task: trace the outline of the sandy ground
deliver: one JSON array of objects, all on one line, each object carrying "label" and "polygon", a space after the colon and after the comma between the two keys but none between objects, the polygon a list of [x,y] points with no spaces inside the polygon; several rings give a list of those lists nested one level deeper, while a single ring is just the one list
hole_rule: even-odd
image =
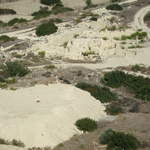
[{"label": "sandy ground", "polygon": [[30,147],[35,146],[50,146],[52,147],[66,140],[75,134],[80,133],[74,125],[75,121],[79,119],[84,117],[88,117],[92,118],[96,120],[103,119],[107,119],[106,115],[104,112],[104,106],[98,101],[93,98],[90,94],[86,92],[76,88],[70,85],[58,84],[50,84],[49,86],[43,85],[38,85],[34,87],[29,88],[25,88],[19,89],[15,91],[4,90],[0,90],[0,95],[1,99],[0,104],[0,128],[4,130],[0,130],[0,137],[6,139],[16,139],[20,140],[24,142],[26,146]]},{"label": "sandy ground", "polygon": [[6,145],[0,145],[0,150],[25,150],[25,149],[13,146],[8,145],[10,146]]},{"label": "sandy ground", "polygon": [[[40,4],[40,0],[20,0],[18,1],[2,3],[0,4],[0,8],[9,8],[14,10],[18,13],[15,15],[7,15],[7,18],[6,15],[2,16],[1,16],[0,20],[4,21],[8,21],[9,20],[18,17],[16,18],[20,18],[31,19],[31,14],[34,12],[39,10],[40,8],[40,6],[45,6]],[[74,1],[68,0],[63,0],[63,2],[65,6],[75,8],[82,7],[86,6],[85,0],[78,0]],[[92,0],[94,4],[98,4],[103,3],[108,1],[110,0]]]}]

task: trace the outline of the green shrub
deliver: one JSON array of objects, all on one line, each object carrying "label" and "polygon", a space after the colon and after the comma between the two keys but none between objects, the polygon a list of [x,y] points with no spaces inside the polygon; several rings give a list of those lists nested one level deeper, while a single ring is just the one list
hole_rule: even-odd
[{"label": "green shrub", "polygon": [[51,13],[51,11],[44,9],[42,9],[36,12],[32,13],[32,16],[34,16],[34,19],[38,19],[49,16]]},{"label": "green shrub", "polygon": [[40,58],[44,58],[46,54],[46,52],[45,51],[42,51],[38,52],[38,54]]},{"label": "green shrub", "polygon": [[110,104],[106,106],[106,110],[104,110],[108,113],[106,114],[113,115],[118,115],[119,113],[123,113],[123,109],[119,106],[113,103],[111,104]]},{"label": "green shrub", "polygon": [[84,132],[90,132],[95,130],[96,128],[97,130],[97,122],[92,119],[88,118],[82,118],[84,119],[77,120],[75,124],[78,129]]},{"label": "green shrub", "polygon": [[150,12],[148,12],[144,17],[144,21],[149,21],[150,19]]},{"label": "green shrub", "polygon": [[7,23],[4,22],[0,20],[0,27],[4,27],[7,26]]},{"label": "green shrub", "polygon": [[125,72],[119,71],[111,71],[113,72],[109,72],[105,74],[103,79],[102,80],[103,83],[108,86],[115,88],[117,88],[121,86],[127,87],[131,92],[135,93],[135,95],[136,97],[141,99],[143,100],[150,101],[150,80],[149,78],[145,78],[141,76],[136,76],[123,73]]},{"label": "green shrub", "polygon": [[28,21],[26,19],[20,18],[15,18],[11,20],[7,23],[9,26],[12,26],[18,23],[26,23]]},{"label": "green shrub", "polygon": [[49,35],[54,33],[57,32],[58,28],[53,22],[47,22],[49,23],[44,23],[37,27],[36,30],[36,35],[39,36]]},{"label": "green shrub", "polygon": [[12,145],[19,147],[25,147],[25,144],[21,141],[13,139],[12,141]]},{"label": "green shrub", "polygon": [[113,72],[109,72],[105,74],[103,79],[102,82],[108,86],[115,88],[117,88],[123,85],[123,83],[126,79],[126,74],[124,72],[120,71],[111,71]]},{"label": "green shrub", "polygon": [[86,84],[88,83],[81,83],[83,82],[79,83],[75,86],[83,90],[87,91],[94,97],[99,100],[103,103],[104,103],[116,100],[117,98],[116,94],[112,93],[109,89],[105,87],[101,87],[96,85]]},{"label": "green shrub", "polygon": [[89,19],[92,21],[97,21],[97,17],[93,16]]},{"label": "green shrub", "polygon": [[17,38],[6,36],[8,35],[4,35],[0,36],[0,44],[2,42],[3,43],[11,41],[13,41]]},{"label": "green shrub", "polygon": [[144,32],[138,31],[131,34],[132,35],[128,35],[126,36],[127,35],[122,35],[121,38],[121,40],[137,40],[135,39],[141,40],[145,40],[143,39],[147,38],[148,34],[147,36],[147,32]]},{"label": "green shrub", "polygon": [[131,68],[132,71],[136,72],[141,71],[145,69],[144,67],[137,64],[135,66],[134,64]]},{"label": "green shrub", "polygon": [[51,5],[60,4],[62,3],[61,0],[40,0],[41,4],[47,5]]},{"label": "green shrub", "polygon": [[25,75],[30,72],[29,71],[22,63],[21,63],[17,61],[9,61],[11,62],[6,62],[6,63],[2,65],[2,69],[5,75],[8,77],[20,76],[20,77]]},{"label": "green shrub", "polygon": [[57,14],[66,12],[70,11],[73,11],[74,9],[67,7],[66,7],[59,5],[55,5],[56,6],[52,7],[52,10],[51,10],[53,14]]},{"label": "green shrub", "polygon": [[8,9],[4,8],[6,9],[0,8],[0,15],[1,15],[13,14],[11,15],[17,14],[15,13],[17,12],[12,9]]},{"label": "green shrub", "polygon": [[121,132],[114,131],[110,129],[106,130],[100,137],[100,143],[105,144],[107,144],[107,150],[135,150],[139,148],[140,144],[140,143],[137,139],[137,138],[130,134],[128,134]]},{"label": "green shrub", "polygon": [[86,7],[83,9],[93,8],[91,7],[95,7],[98,6],[94,4],[93,5],[92,0],[86,0]]},{"label": "green shrub", "polygon": [[114,10],[119,11],[123,10],[122,6],[121,6],[118,4],[111,4],[107,6],[106,9],[110,10]]},{"label": "green shrub", "polygon": [[114,3],[119,2],[121,2],[121,0],[110,0],[110,2]]}]

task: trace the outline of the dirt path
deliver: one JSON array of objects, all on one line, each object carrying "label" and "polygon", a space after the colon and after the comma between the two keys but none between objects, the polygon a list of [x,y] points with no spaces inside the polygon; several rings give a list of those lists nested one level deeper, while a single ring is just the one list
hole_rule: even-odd
[{"label": "dirt path", "polygon": [[144,22],[144,17],[150,10],[150,6],[146,6],[148,7],[145,7],[140,10],[139,10],[135,16],[133,24],[133,28],[134,27],[138,29],[141,29],[146,32],[147,32],[149,37],[150,37],[150,28],[148,28],[148,27]]}]

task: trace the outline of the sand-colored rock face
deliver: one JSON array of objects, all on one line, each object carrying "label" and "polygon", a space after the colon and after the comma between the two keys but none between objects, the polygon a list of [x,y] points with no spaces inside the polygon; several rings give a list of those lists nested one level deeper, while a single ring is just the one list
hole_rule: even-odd
[{"label": "sand-colored rock face", "polygon": [[90,94],[74,87],[70,85],[58,84],[52,84],[48,86],[44,85],[36,85],[38,86],[23,89],[19,89],[15,91],[5,90],[0,90],[0,98],[1,96],[0,105],[0,128],[3,130],[0,130],[0,137],[6,139],[18,139],[24,142],[26,146],[30,147],[35,146],[54,146],[63,141],[68,139],[70,137],[79,132],[74,125],[75,121],[80,118],[86,117],[90,117],[97,120],[106,118],[106,114],[104,112],[104,107],[99,101],[94,99]]}]

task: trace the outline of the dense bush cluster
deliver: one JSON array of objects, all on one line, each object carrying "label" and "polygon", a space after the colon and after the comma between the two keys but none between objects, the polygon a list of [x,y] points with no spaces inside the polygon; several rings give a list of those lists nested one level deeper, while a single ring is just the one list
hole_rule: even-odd
[{"label": "dense bush cluster", "polygon": [[94,97],[99,100],[103,103],[112,101],[117,99],[117,98],[116,94],[112,93],[109,89],[105,87],[101,87],[96,85],[93,85],[85,83],[79,83],[75,86],[83,90],[87,91]]},{"label": "dense bush cluster", "polygon": [[105,131],[100,137],[100,143],[103,144],[107,144],[107,150],[134,150],[138,149],[139,145],[140,147],[140,143],[137,139],[137,138],[130,134],[128,134],[121,132],[114,131],[111,129],[109,129]]},{"label": "dense bush cluster", "polygon": [[77,120],[75,124],[78,129],[84,132],[90,132],[95,130],[96,128],[97,130],[97,122],[95,120],[88,118],[82,118],[84,119]]},{"label": "dense bush cluster", "polygon": [[132,92],[134,92],[136,97],[141,99],[143,100],[150,101],[150,80],[149,78],[145,78],[141,76],[136,76],[124,73],[125,72],[119,71],[111,71],[113,72],[109,72],[105,74],[103,79],[102,82],[106,85],[111,87],[116,88],[123,86],[128,88]]},{"label": "dense bush cluster", "polygon": [[5,77],[11,77],[20,76],[21,77],[27,74],[28,73],[29,73],[28,67],[27,69],[24,65],[17,61],[9,61],[11,62],[7,62],[1,66],[1,68],[3,72],[4,75],[5,73]]},{"label": "dense bush cluster", "polygon": [[16,14],[16,13],[17,12],[12,9],[5,9],[7,8],[4,9],[0,8],[0,15],[2,15],[13,14],[11,15]]},{"label": "dense bush cluster", "polygon": [[53,22],[49,21],[49,22],[41,24],[41,25],[36,28],[36,35],[39,36],[49,35],[54,33],[57,32],[58,28]]},{"label": "dense bush cluster", "polygon": [[106,7],[106,9],[111,10],[119,11],[123,10],[123,7],[118,4],[114,3],[115,4],[111,4]]}]

